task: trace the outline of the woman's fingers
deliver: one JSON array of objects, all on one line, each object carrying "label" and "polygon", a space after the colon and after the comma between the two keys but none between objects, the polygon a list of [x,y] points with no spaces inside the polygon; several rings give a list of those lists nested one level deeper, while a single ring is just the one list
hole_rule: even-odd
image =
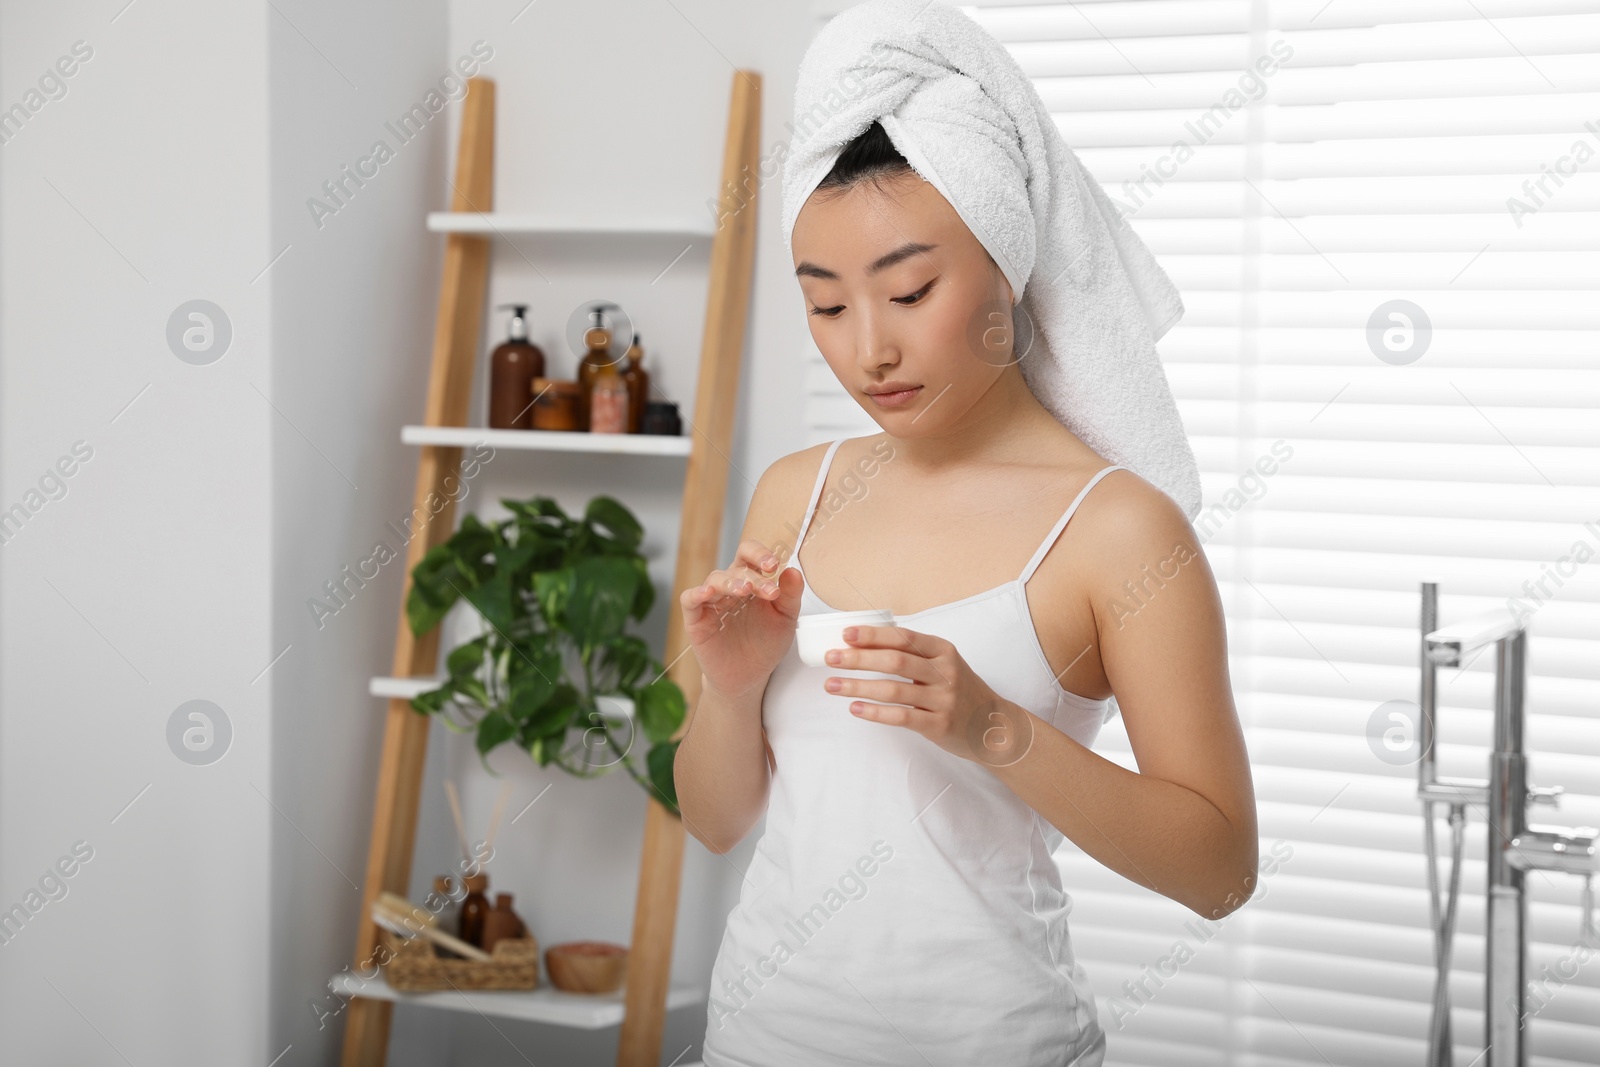
[{"label": "woman's fingers", "polygon": [[[771,595],[772,600],[788,609],[785,613],[797,618],[804,588],[804,583],[798,570],[786,567],[780,570],[774,579],[774,588]],[[785,592],[783,583],[790,572],[797,576],[789,581],[789,591]]]},{"label": "woman's fingers", "polygon": [[700,586],[685,590],[680,599],[681,606],[686,609],[700,607],[725,597],[745,599],[755,595],[767,600],[778,600],[782,595],[780,579],[784,569],[782,559],[759,540],[747,539],[741,543],[733,562],[727,570],[713,570]]},{"label": "woman's fingers", "polygon": [[[779,593],[778,578],[782,571],[782,562],[769,552],[761,542],[752,539],[742,543],[733,565],[728,572],[750,584],[742,595],[754,594],[769,600],[777,599]],[[766,561],[772,561],[770,567]]]},{"label": "woman's fingers", "polygon": [[758,539],[746,539],[739,545],[734,562],[735,566],[742,564],[760,575],[774,575],[783,562],[776,550],[771,549]]},{"label": "woman's fingers", "polygon": [[705,608],[728,597],[737,595],[731,588],[731,576],[721,571],[712,571],[702,584],[685,590],[680,598],[681,605],[685,610]]},{"label": "woman's fingers", "polygon": [[726,571],[719,570],[712,572],[704,583],[706,587],[715,591],[720,595],[733,597],[746,596],[750,591],[750,582],[744,576]]},{"label": "woman's fingers", "polygon": [[825,684],[825,689],[832,694],[885,705],[902,705],[914,708],[922,708],[920,701],[930,693],[930,687],[900,680],[846,677],[838,678],[830,677]]},{"label": "woman's fingers", "polygon": [[853,701],[850,707],[851,713],[861,718],[887,725],[905,727],[926,735],[928,723],[933,719],[932,713],[920,708],[896,705],[888,705],[859,701]]},{"label": "woman's fingers", "polygon": [[833,663],[830,649],[828,665],[849,670],[868,670],[882,672],[930,685],[948,682],[932,660],[914,650],[845,646],[838,650],[838,661]]},{"label": "woman's fingers", "polygon": [[700,604],[726,597],[730,598],[745,599],[757,591],[757,585],[744,575],[721,570],[710,572],[702,585],[686,592],[686,596],[693,595]]},{"label": "woman's fingers", "polygon": [[760,540],[748,539],[741,543],[730,571],[741,575],[752,583],[752,591],[768,599],[776,599],[779,594],[778,579],[784,569],[784,561],[778,550],[770,549]]}]

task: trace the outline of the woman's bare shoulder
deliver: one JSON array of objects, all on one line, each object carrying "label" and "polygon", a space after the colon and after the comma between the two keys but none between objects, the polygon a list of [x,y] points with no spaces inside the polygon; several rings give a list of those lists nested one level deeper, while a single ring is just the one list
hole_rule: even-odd
[{"label": "woman's bare shoulder", "polygon": [[[1154,545],[1169,545],[1174,538],[1194,542],[1194,530],[1180,506],[1165,492],[1130,469],[1120,468],[1105,475],[1080,505],[1081,521],[1080,533],[1093,533],[1096,540],[1125,545],[1136,550]],[[1074,515],[1073,524],[1079,524],[1080,516]]]},{"label": "woman's bare shoulder", "polygon": [[[762,474],[757,489],[790,505],[798,497],[802,512],[821,471],[821,466],[833,441],[824,441],[781,457],[770,464]],[[869,476],[873,467],[894,458],[893,443],[887,434],[879,434],[843,439],[830,465],[829,482],[839,480],[850,470]]]},{"label": "woman's bare shoulder", "polygon": [[764,499],[763,504],[783,512],[792,510],[797,499],[799,508],[803,511],[811,490],[819,473],[822,460],[831,442],[823,442],[780,457],[768,465],[759,478],[755,496]]},{"label": "woman's bare shoulder", "polygon": [[1106,475],[1085,498],[1073,520],[1080,547],[1079,558],[1085,562],[1080,578],[1096,611],[1127,597],[1128,583],[1149,582],[1151,573],[1167,578],[1199,568],[1206,575],[1200,586],[1212,589],[1201,596],[1214,596],[1214,580],[1206,563],[1200,539],[1180,506],[1165,492],[1131,470],[1121,469]]},{"label": "woman's bare shoulder", "polygon": [[742,537],[757,539],[770,548],[784,548],[779,557],[787,559],[798,537],[800,524],[825,455],[832,442],[823,442],[782,456],[771,462],[759,477],[752,496]]},{"label": "woman's bare shoulder", "polygon": [[770,480],[775,488],[792,488],[802,483],[808,491],[819,471],[821,462],[832,442],[825,441],[785,455],[773,461],[761,475],[762,482]]}]

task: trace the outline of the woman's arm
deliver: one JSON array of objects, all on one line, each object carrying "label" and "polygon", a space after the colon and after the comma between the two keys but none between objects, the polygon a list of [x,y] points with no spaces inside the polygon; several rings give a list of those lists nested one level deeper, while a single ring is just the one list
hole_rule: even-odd
[{"label": "woman's arm", "polygon": [[1171,499],[1149,486],[1127,485],[1102,507],[1081,509],[1078,544],[1092,544],[1096,563],[1089,585],[1103,667],[1117,699],[1139,769],[1137,774],[1097,754],[1008,701],[1007,714],[1028,717],[1032,740],[1019,760],[990,768],[1020,797],[1099,862],[1209,918],[1220,918],[1243,904],[1254,892],[1258,867],[1258,834],[1252,778],[1229,681],[1224,617],[1216,583],[1191,524]]},{"label": "woman's arm", "polygon": [[[762,707],[769,671],[741,684],[737,692],[720,692],[701,673],[699,694],[690,694],[690,708],[674,761],[674,776],[679,806],[687,831],[713,852],[726,853],[743,839],[767,809],[773,763],[762,720]],[[718,621],[714,639],[731,639],[730,627],[746,624],[775,659],[792,642],[793,620],[780,620],[776,608],[792,616],[798,613],[802,579],[788,564],[794,551],[786,532],[795,528],[788,518],[797,506],[803,510],[821,447],[779,459],[763,473],[755,488],[741,535],[740,556],[758,563],[764,548],[779,561],[773,573],[781,584],[779,596],[755,595],[732,607]],[[735,653],[749,648],[749,643],[735,643]]]},{"label": "woman's arm", "polygon": [[766,809],[770,785],[765,736],[761,721],[763,691],[742,695],[724,695],[709,688],[702,674],[700,695],[693,703],[688,722],[690,729],[682,738],[674,761],[674,777],[680,811],[687,830],[713,853],[725,853],[742,840]]}]

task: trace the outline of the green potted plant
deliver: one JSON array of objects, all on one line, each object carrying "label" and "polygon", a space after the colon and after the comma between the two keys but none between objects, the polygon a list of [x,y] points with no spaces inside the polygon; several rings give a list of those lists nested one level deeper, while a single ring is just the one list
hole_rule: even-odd
[{"label": "green potted plant", "polygon": [[[420,713],[436,715],[455,732],[474,732],[481,759],[502,743],[515,742],[543,767],[553,763],[580,777],[598,777],[620,763],[641,786],[677,815],[672,766],[678,742],[670,739],[685,719],[686,699],[641,638],[624,632],[629,619],[642,620],[656,598],[639,545],[643,530],[633,514],[616,499],[602,495],[590,500],[581,519],[570,517],[553,499],[501,500],[511,516],[488,526],[469,512],[449,539],[432,548],[414,568],[405,612],[412,632],[419,637],[438,625],[459,598],[468,601],[486,625],[481,634],[448,652],[443,684],[412,699],[411,706]],[[633,700],[634,715],[620,722],[601,713],[598,697],[623,696]],[[642,772],[635,764],[640,734],[649,744]],[[577,748],[569,748],[569,731],[576,730]]]}]

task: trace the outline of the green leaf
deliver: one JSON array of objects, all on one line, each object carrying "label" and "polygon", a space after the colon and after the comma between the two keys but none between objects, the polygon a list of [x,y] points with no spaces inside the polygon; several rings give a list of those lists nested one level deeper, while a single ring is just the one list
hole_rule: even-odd
[{"label": "green leaf", "polygon": [[576,565],[572,593],[564,615],[573,638],[582,648],[592,649],[622,630],[634,599],[638,577],[634,567],[625,559],[601,556],[584,559]]},{"label": "green leaf", "polygon": [[545,520],[552,519],[560,520],[563,524],[571,519],[553,498],[540,496],[526,501],[504,498],[499,502],[516,517],[537,525],[549,525]]},{"label": "green leaf", "polygon": [[480,680],[473,678],[454,679],[452,684],[459,695],[465,696],[476,702],[479,706],[487,710],[493,708],[493,703],[484,685]]},{"label": "green leaf", "polygon": [[438,688],[420,693],[409,702],[414,710],[426,714],[438,713],[456,694],[455,685],[453,679]]},{"label": "green leaf", "polygon": [[656,594],[655,587],[649,573],[647,561],[641,556],[636,555],[631,557],[638,579],[636,595],[630,613],[634,619],[641,620],[647,615],[654,603]]},{"label": "green leaf", "polygon": [[505,578],[514,587],[518,584],[514,579],[533,558],[539,546],[536,538],[523,538],[515,544],[508,544],[496,553],[496,574]]},{"label": "green leaf", "polygon": [[579,692],[571,685],[563,683],[558,685],[550,697],[523,725],[524,735],[528,737],[544,737],[555,738],[558,742],[563,738],[568,727],[576,721],[583,707]]},{"label": "green leaf", "polygon": [[451,679],[473,677],[483,663],[487,649],[488,634],[458,646],[450,652],[447,658],[447,670]]},{"label": "green leaf", "polygon": [[442,619],[459,596],[457,588],[444,579],[444,575],[457,567],[456,561],[446,545],[439,545],[430,550],[412,571],[412,584],[407,597],[406,609],[407,619],[414,636],[419,636],[432,630]]},{"label": "green leaf", "polygon": [[484,559],[494,551],[498,535],[469,512],[451,537],[429,549],[411,572],[412,585],[406,601],[407,621],[414,635],[419,636],[432,630],[460,597],[477,586],[484,576],[491,571]]},{"label": "green leaf", "polygon": [[550,630],[534,631],[524,623],[517,626],[522,633],[514,643],[515,650],[511,664],[513,671],[532,669],[532,665],[536,665],[554,680],[559,682],[563,668],[560,652],[561,636],[559,632]]},{"label": "green leaf", "polygon": [[516,735],[517,727],[509,718],[498,712],[492,712],[484,717],[478,724],[476,742],[476,746],[481,756],[485,756],[494,748]]},{"label": "green leaf", "polygon": [[[532,545],[542,553],[565,546],[571,539],[571,530],[574,524],[552,501],[546,501],[554,509],[544,511],[522,504],[513,508],[518,543]],[[509,506],[519,503],[511,501],[502,501]]]},{"label": "green leaf", "polygon": [[547,766],[556,759],[559,752],[561,742],[560,738],[536,737],[528,745],[530,756],[542,767]]},{"label": "green leaf", "polygon": [[518,656],[512,662],[523,664],[523,668],[510,670],[508,710],[511,718],[519,724],[527,723],[556,693],[560,670],[559,661],[528,665]]},{"label": "green leaf", "polygon": [[679,745],[679,741],[671,741],[652,746],[646,758],[649,778],[656,791],[656,798],[671,809],[675,815],[679,814],[674,773],[675,756]]},{"label": "green leaf", "polygon": [[575,568],[564,567],[556,569],[534,573],[534,593],[544,618],[554,623],[562,619],[573,594],[573,586],[576,576]]},{"label": "green leaf", "polygon": [[597,674],[604,682],[602,691],[630,691],[652,662],[648,644],[639,637],[629,634],[618,634],[603,642],[596,651],[595,662]]},{"label": "green leaf", "polygon": [[635,697],[635,703],[638,720],[647,738],[654,742],[666,742],[681,725],[686,715],[686,700],[680,687],[667,676],[663,675],[651,683],[639,689]]},{"label": "green leaf", "polygon": [[467,513],[456,531],[441,546],[455,562],[455,567],[445,575],[459,595],[464,595],[494,572],[490,559],[504,542],[502,527],[486,527],[473,513]]},{"label": "green leaf", "polygon": [[600,495],[590,500],[585,511],[585,521],[591,525],[602,529],[612,542],[622,548],[630,551],[636,549],[642,538],[643,529],[633,513],[621,503],[610,496]]},{"label": "green leaf", "polygon": [[466,593],[467,599],[495,629],[503,631],[513,625],[513,609],[511,583],[508,575],[496,574],[480,586]]}]

